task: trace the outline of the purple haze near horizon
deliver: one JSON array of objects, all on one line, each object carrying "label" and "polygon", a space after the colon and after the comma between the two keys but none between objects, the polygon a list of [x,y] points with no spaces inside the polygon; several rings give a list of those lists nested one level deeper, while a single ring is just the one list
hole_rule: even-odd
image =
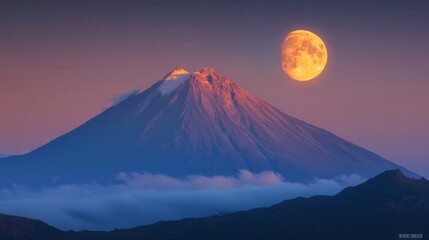
[{"label": "purple haze near horizon", "polygon": [[[429,84],[426,71],[429,60],[427,43],[429,39],[429,6],[423,1],[385,1],[352,3],[338,2],[324,2],[290,3],[271,1],[246,1],[231,3],[227,1],[188,1],[181,4],[165,1],[119,3],[115,1],[68,2],[58,1],[40,3],[5,1],[0,4],[0,112],[0,151],[9,154],[25,153],[73,129],[100,112],[122,93],[137,88],[148,87],[177,65],[194,72],[204,66],[211,66],[250,91],[286,113],[332,132],[427,177],[429,173],[429,155],[427,138],[429,134]],[[327,70],[313,82],[301,83],[292,81],[283,74],[280,63],[280,46],[285,35],[293,29],[308,29],[320,35],[327,45],[329,53]]]}]

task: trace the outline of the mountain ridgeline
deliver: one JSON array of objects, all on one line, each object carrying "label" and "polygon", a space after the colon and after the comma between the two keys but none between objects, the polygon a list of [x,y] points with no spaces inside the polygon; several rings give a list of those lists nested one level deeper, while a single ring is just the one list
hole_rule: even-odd
[{"label": "mountain ridgeline", "polygon": [[74,130],[27,154],[19,156],[11,156],[0,161],[0,185],[15,183],[27,185],[46,185],[95,181],[100,182],[113,182],[118,172],[146,172],[163,174],[181,178],[191,175],[236,175],[241,168],[252,172],[271,171],[279,173],[288,181],[303,182],[318,178],[334,178],[344,174],[357,174],[364,177],[372,177],[385,170],[400,168],[406,175],[417,177],[413,173],[373,153],[347,141],[323,129],[313,126],[286,114],[251,94],[212,68],[207,67],[191,74],[184,69],[176,68],[148,89],[130,97],[116,105],[111,107]]},{"label": "mountain ridgeline", "polygon": [[260,208],[228,214],[196,219],[190,218],[177,221],[162,221],[154,224],[127,229],[105,232],[97,231],[63,232],[36,220],[0,215],[0,238],[7,240],[32,240],[45,239],[68,240],[118,240],[160,239],[191,240],[205,239],[210,240],[223,239],[227,240],[244,239],[293,239],[312,240],[316,239],[355,240],[367,239],[382,240],[400,239],[400,235],[407,239],[412,234],[423,237],[429,235],[429,182],[425,179],[411,179],[403,175],[400,170],[389,170],[355,187],[348,187],[335,196],[316,196],[308,198],[297,198],[285,201],[267,208]]}]

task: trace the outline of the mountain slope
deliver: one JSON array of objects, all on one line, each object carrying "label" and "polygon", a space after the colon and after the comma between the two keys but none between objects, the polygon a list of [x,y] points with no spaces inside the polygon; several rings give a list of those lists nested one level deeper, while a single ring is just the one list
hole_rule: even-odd
[{"label": "mountain slope", "polygon": [[333,178],[343,174],[356,174],[366,177],[371,177],[385,170],[399,168],[411,176],[416,176],[409,171],[373,153],[344,140],[325,130],[318,128],[287,115],[249,93],[242,88],[211,68],[204,68],[192,74],[177,68],[146,90],[110,108],[81,126],[26,155],[10,157],[0,162],[0,184],[7,184],[11,182],[27,184],[52,184],[95,181],[105,182],[114,180],[113,176],[121,171],[160,173],[183,178],[188,175],[234,175],[242,168],[253,172],[274,171],[283,175],[287,181],[307,181],[316,178]]}]

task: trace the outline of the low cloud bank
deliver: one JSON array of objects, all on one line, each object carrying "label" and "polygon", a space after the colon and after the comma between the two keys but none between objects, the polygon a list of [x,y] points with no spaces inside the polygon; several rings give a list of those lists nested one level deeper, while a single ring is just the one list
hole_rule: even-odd
[{"label": "low cloud bank", "polygon": [[122,172],[116,175],[116,178],[125,182],[129,185],[139,188],[147,189],[168,190],[198,190],[208,188],[220,189],[241,187],[250,185],[251,186],[266,186],[278,184],[283,182],[281,175],[270,171],[266,171],[256,174],[254,174],[246,170],[240,170],[238,176],[214,176],[210,177],[198,175],[190,176],[184,180],[171,177],[165,175],[145,173],[144,174],[134,173],[124,173]]},{"label": "low cloud bank", "polygon": [[64,185],[53,188],[44,188],[36,191],[21,187],[0,190],[0,213],[24,216],[43,220],[49,224],[64,230],[80,230],[84,229],[99,230],[110,230],[116,228],[127,228],[156,222],[162,220],[173,220],[188,217],[201,217],[266,206],[299,196],[308,197],[314,195],[331,195],[335,194],[345,187],[361,183],[365,180],[357,175],[343,176],[330,180],[316,179],[309,184],[285,182],[279,174],[271,172],[252,173],[242,169],[237,177],[229,176],[216,176],[212,177],[200,176],[190,176],[186,179],[179,179],[163,175],[144,173],[118,173],[116,178],[124,182],[122,184],[108,185],[102,185],[94,183],[81,185]]}]

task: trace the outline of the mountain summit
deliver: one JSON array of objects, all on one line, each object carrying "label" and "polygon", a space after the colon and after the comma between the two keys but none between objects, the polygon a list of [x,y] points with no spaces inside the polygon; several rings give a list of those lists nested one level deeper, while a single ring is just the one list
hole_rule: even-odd
[{"label": "mountain summit", "polygon": [[184,69],[176,68],[145,91],[132,96],[107,110],[72,131],[25,155],[10,157],[0,162],[0,183],[4,184],[10,182],[32,184],[60,183],[94,181],[109,181],[114,179],[114,175],[122,171],[159,173],[177,177],[184,177],[190,175],[234,175],[241,169],[246,169],[252,172],[273,171],[281,174],[288,181],[307,181],[316,178],[334,178],[344,174],[357,174],[368,178],[386,170],[400,168],[406,175],[417,176],[409,171],[375,154],[338,137],[327,131],[316,127],[283,113],[274,107],[254,96],[212,68],[206,67],[191,74]]}]

